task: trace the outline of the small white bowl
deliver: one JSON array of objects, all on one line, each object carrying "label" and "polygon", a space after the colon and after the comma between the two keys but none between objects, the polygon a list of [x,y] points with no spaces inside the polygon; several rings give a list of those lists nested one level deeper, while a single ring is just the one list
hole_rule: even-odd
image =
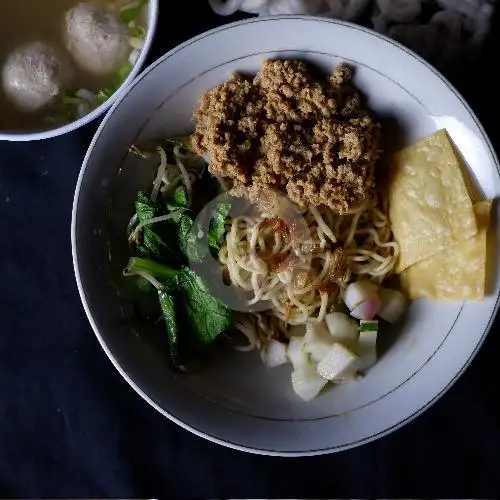
[{"label": "small white bowl", "polygon": [[[498,309],[500,278],[498,266],[492,268],[490,294],[481,302],[447,303],[424,300],[412,301],[407,316],[395,332],[382,335],[387,342],[381,359],[359,382],[338,386],[308,403],[301,402],[291,389],[289,367],[266,370],[256,353],[229,352],[197,375],[180,376],[169,370],[164,354],[156,346],[146,324],[132,324],[126,316],[131,304],[126,291],[132,285],[120,275],[130,255],[125,229],[133,211],[138,189],[150,189],[153,171],[132,161],[126,152],[133,141],[161,138],[189,132],[193,128],[192,113],[202,93],[226,79],[232,72],[257,73],[263,58],[298,58],[310,61],[327,72],[344,60],[355,66],[355,83],[367,98],[369,107],[385,120],[384,136],[394,141],[393,148],[410,143],[444,126],[454,141],[487,199],[500,197],[500,172],[497,158],[481,125],[461,96],[437,71],[409,50],[387,38],[362,27],[320,18],[288,16],[257,19],[226,25],[185,42],[148,68],[113,106],[96,133],[82,167],[75,194],[72,223],[72,250],[76,277],[83,305],[97,338],[116,368],[134,389],[159,412],[195,434],[236,449],[271,455],[313,455],[351,448],[376,439],[409,422],[440,398],[464,371],[483,342]],[[496,233],[492,241],[500,249],[500,211],[497,203],[493,219]]]},{"label": "small white bowl", "polygon": [[155,35],[159,10],[159,0],[149,0],[148,5],[148,27],[144,45],[137,61],[129,74],[122,84],[110,98],[89,113],[70,123],[52,128],[43,129],[38,131],[22,132],[11,132],[0,129],[0,140],[15,141],[21,142],[26,141],[33,141],[47,139],[66,134],[86,125],[107,111],[115,101],[123,96],[126,92],[127,88],[140,71],[147,57]]}]

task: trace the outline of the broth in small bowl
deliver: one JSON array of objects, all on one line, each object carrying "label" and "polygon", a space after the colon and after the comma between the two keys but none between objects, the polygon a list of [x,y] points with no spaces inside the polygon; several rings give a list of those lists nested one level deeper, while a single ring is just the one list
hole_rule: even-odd
[{"label": "broth in small bowl", "polygon": [[107,110],[123,88],[136,76],[146,57],[154,35],[158,10],[158,0],[52,0],[42,3],[37,0],[20,0],[6,4],[0,34],[0,140],[26,141],[49,138],[69,132],[86,124]]}]

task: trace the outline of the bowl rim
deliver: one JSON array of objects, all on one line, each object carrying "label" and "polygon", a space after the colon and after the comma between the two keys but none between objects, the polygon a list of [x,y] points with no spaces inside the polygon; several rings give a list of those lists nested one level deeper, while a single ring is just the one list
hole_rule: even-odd
[{"label": "bowl rim", "polygon": [[[79,294],[86,314],[98,341],[111,362],[120,374],[138,395],[161,414],[184,429],[197,436],[231,449],[264,456],[289,457],[305,457],[318,456],[347,450],[370,443],[388,435],[414,420],[441,399],[463,374],[475,357],[482,346],[500,310],[500,294],[497,298],[492,314],[473,351],[455,375],[435,396],[419,409],[401,421],[377,433],[352,444],[323,449],[295,452],[277,451],[255,448],[226,441],[187,424],[156,403],[151,397],[142,390],[121,366],[111,350],[103,339],[87,302],[78,263],[76,236],[77,216],[80,191],[88,163],[93,153],[94,148],[109,120],[115,111],[131,90],[141,83],[143,79],[170,56],[205,37],[233,27],[272,19],[276,21],[283,19],[311,20],[314,16],[300,15],[277,15],[246,19],[221,25],[189,39],[168,51],[144,70],[117,98],[100,124],[87,150],[78,178],[73,201],[71,227],[71,242],[73,266]],[[414,58],[440,79],[457,98],[475,121],[491,154],[498,170],[500,173],[500,161],[483,126],[470,106],[459,91],[435,67],[409,48],[385,35],[357,24],[341,20],[326,18],[318,18],[318,21],[349,27],[375,36],[393,45]]]},{"label": "bowl rim", "polygon": [[37,141],[57,137],[74,131],[88,124],[109,110],[116,100],[120,100],[127,92],[128,87],[140,72],[151,48],[156,32],[159,14],[159,0],[149,0],[148,9],[149,18],[147,35],[142,49],[138,59],[127,77],[113,95],[100,105],[89,113],[70,123],[53,128],[40,131],[28,132],[11,132],[0,129],[0,141],[21,142]]}]

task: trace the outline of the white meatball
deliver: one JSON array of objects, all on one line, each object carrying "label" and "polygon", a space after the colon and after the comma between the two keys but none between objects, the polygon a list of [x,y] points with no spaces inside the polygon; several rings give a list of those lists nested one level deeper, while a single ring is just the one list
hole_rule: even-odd
[{"label": "white meatball", "polygon": [[77,64],[83,69],[98,75],[110,73],[117,70],[125,62],[130,50],[127,31],[125,26],[115,15],[99,5],[90,3],[80,3],[67,12],[65,18],[65,36],[66,46]]},{"label": "white meatball", "polygon": [[60,59],[52,47],[42,42],[34,42],[23,46],[14,51],[7,59],[2,71],[2,80],[4,92],[9,99],[20,109],[31,112],[36,111],[52,103],[60,94],[64,81],[63,75],[65,71]]}]

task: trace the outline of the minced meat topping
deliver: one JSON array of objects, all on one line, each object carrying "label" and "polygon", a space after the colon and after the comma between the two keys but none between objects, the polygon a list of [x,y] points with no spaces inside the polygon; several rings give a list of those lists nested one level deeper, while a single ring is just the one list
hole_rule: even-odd
[{"label": "minced meat topping", "polygon": [[264,61],[260,71],[253,80],[236,75],[203,95],[195,113],[196,127],[192,142],[196,152],[210,157],[210,172],[231,183],[231,194],[254,201],[265,191],[283,192],[299,206],[327,206],[339,214],[344,214],[361,203],[368,197],[373,186],[374,167],[379,155],[379,126],[362,108],[359,92],[351,85],[352,71],[347,65],[337,66],[330,78],[321,80],[314,78],[306,64],[301,61]]}]

